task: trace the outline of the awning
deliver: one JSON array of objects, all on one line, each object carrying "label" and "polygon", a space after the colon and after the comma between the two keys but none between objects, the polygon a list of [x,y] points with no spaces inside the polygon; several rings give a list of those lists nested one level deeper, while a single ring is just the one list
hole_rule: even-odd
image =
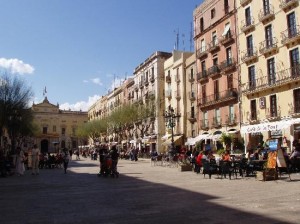
[{"label": "awning", "polygon": [[255,125],[251,125],[243,126],[241,128],[241,132],[242,134],[251,133],[264,132],[271,131],[275,131],[285,129],[290,127],[291,125],[296,123],[296,120],[291,119],[291,120],[280,121],[276,122],[263,123]]},{"label": "awning", "polygon": [[226,27],[225,25],[224,31],[222,35],[223,36],[227,35],[227,34],[230,29],[230,24],[226,24]]},{"label": "awning", "polygon": [[[162,143],[163,146],[170,146],[172,142],[172,140],[171,142],[172,138],[167,139],[165,142]],[[183,135],[178,135],[180,136],[174,136],[174,144],[178,143],[180,140],[182,136]]]},{"label": "awning", "polygon": [[198,142],[202,140],[205,140],[209,134],[201,134],[199,135],[194,138],[188,138],[186,143],[184,144],[187,145],[194,145]]}]

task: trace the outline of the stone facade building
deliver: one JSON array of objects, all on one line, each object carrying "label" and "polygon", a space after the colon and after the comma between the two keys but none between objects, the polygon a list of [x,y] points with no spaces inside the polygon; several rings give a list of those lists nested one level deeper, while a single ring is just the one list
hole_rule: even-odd
[{"label": "stone facade building", "polygon": [[67,147],[69,149],[75,149],[82,145],[88,145],[87,139],[79,138],[76,134],[76,129],[81,125],[88,121],[88,117],[87,112],[66,110],[60,110],[58,105],[54,105],[50,103],[46,96],[42,103],[32,105],[32,109],[34,117],[34,122],[39,128],[37,137],[35,135],[34,143],[38,144],[42,152],[57,152],[61,148]]}]

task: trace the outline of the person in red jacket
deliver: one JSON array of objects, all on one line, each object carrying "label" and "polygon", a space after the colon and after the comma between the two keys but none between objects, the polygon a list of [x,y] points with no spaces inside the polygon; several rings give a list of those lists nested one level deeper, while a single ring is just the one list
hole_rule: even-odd
[{"label": "person in red jacket", "polygon": [[197,169],[198,167],[197,172],[197,173],[201,173],[200,172],[202,165],[202,161],[203,153],[204,152],[200,151],[196,159]]}]

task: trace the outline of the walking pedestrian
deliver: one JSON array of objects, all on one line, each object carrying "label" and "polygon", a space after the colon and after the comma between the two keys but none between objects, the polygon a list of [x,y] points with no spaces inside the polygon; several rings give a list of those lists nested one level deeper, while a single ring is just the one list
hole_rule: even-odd
[{"label": "walking pedestrian", "polygon": [[62,157],[63,155],[63,160],[64,172],[66,175],[67,171],[68,165],[70,159],[70,155],[68,149],[64,148],[63,150]]},{"label": "walking pedestrian", "polygon": [[32,150],[32,175],[39,175],[39,160],[40,150],[35,143],[34,146]]},{"label": "walking pedestrian", "polygon": [[25,160],[25,156],[23,150],[19,147],[17,147],[17,151],[18,155],[17,153],[16,168],[16,172],[18,176],[23,176],[25,171],[25,167],[24,164]]}]

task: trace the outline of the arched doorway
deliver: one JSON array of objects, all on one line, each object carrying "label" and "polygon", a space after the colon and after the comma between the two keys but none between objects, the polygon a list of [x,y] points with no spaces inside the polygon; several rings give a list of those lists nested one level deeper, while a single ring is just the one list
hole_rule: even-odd
[{"label": "arched doorway", "polygon": [[48,148],[49,144],[48,140],[45,139],[41,141],[41,153],[48,153]]}]

